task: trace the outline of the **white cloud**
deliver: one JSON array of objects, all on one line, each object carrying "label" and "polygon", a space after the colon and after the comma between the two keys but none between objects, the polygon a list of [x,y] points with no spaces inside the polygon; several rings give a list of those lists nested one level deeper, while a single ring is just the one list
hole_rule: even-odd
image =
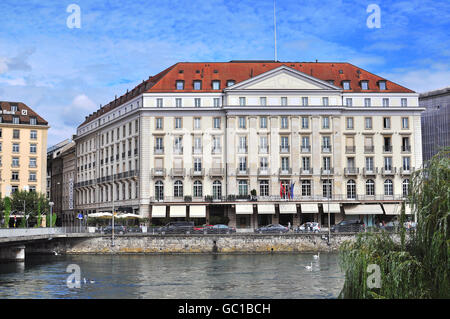
[{"label": "white cloud", "polygon": [[64,107],[62,114],[64,124],[70,126],[75,127],[82,123],[87,115],[95,111],[98,107],[89,97],[84,94],[80,94],[75,97],[70,105]]},{"label": "white cloud", "polygon": [[2,83],[11,86],[26,86],[27,84],[25,79],[20,77],[18,78],[0,78],[0,83]]}]

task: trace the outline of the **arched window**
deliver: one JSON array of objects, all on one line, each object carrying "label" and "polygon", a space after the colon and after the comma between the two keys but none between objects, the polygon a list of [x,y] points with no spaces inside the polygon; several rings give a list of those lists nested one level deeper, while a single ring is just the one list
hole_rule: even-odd
[{"label": "arched window", "polygon": [[407,197],[409,194],[409,179],[404,179],[402,185],[402,191],[403,197]]},{"label": "arched window", "polygon": [[202,194],[202,182],[197,180],[197,181],[194,182],[193,196],[196,197],[200,197],[204,196]]},{"label": "arched window", "polygon": [[366,181],[366,195],[370,196],[374,196],[375,194],[375,184],[373,180],[370,179]]},{"label": "arched window", "polygon": [[244,196],[248,195],[248,184],[246,180],[241,180],[238,182],[239,194],[240,196]]},{"label": "arched window", "polygon": [[158,200],[163,200],[164,198],[164,183],[162,181],[158,180],[155,184],[155,199]]},{"label": "arched window", "polygon": [[222,195],[222,185],[220,181],[217,180],[213,182],[213,199],[221,199]]},{"label": "arched window", "polygon": [[356,199],[356,185],[355,181],[351,179],[347,183],[347,198],[350,199]]},{"label": "arched window", "polygon": [[183,182],[181,180],[177,180],[174,184],[174,197],[182,197],[183,195]]},{"label": "arched window", "polygon": [[384,194],[387,196],[392,196],[393,194],[393,184],[392,180],[388,179],[384,182]]}]

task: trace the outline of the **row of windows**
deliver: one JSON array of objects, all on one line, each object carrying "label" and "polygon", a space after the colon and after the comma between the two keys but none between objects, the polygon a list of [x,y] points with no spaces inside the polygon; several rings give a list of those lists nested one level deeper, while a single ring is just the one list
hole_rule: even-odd
[{"label": "row of windows", "polygon": [[[18,143],[13,143],[12,146],[12,152],[15,153],[19,153],[20,151],[20,144]],[[30,150],[29,148],[30,153],[35,154],[37,153],[37,144],[30,144]],[[0,142],[0,153],[2,150],[2,142]]]},{"label": "row of windows", "polygon": [[[20,139],[20,130],[16,129],[14,129],[13,132],[13,139]],[[37,131],[35,130],[31,130],[30,133],[30,139],[37,139]],[[0,128],[0,138],[3,137],[2,134],[2,128]]]},{"label": "row of windows", "polygon": [[[23,122],[25,121],[20,121],[20,117],[18,116],[12,116],[12,124],[24,124],[37,125],[37,118],[33,117],[30,117],[28,123]],[[4,117],[0,116],[0,123],[4,123],[3,118]]]},{"label": "row of windows", "polygon": [[[13,157],[11,166],[14,167],[20,167],[20,158],[18,157]],[[37,158],[29,158],[29,167],[32,168],[36,168],[37,166]],[[2,156],[0,156],[0,166],[2,166]]]},{"label": "row of windows", "polygon": [[[183,107],[183,99],[181,98],[176,98],[175,101],[175,107],[179,108],[182,107]],[[160,108],[164,107],[164,100],[161,98],[157,98],[156,101],[156,107]],[[201,107],[202,105],[202,99],[200,98],[194,98],[194,107]],[[213,106],[216,107],[220,107],[221,103],[221,99],[219,98],[213,98]]]},{"label": "row of windows", "polygon": [[[37,173],[35,172],[29,172],[29,176],[28,181],[31,182],[36,182],[37,180]],[[19,181],[19,172],[17,171],[12,171],[11,174],[11,181]]]}]

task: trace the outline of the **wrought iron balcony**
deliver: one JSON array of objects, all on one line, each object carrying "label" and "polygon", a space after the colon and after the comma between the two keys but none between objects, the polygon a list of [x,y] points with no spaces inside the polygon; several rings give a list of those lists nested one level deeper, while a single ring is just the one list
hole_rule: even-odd
[{"label": "wrought iron balcony", "polygon": [[350,154],[354,154],[356,150],[356,147],[354,146],[347,146],[345,147],[346,153]]},{"label": "wrought iron balcony", "polygon": [[378,172],[378,168],[370,168],[372,169],[363,168],[363,175],[366,176],[375,176]]},{"label": "wrought iron balcony", "polygon": [[383,145],[383,152],[386,153],[391,153],[392,151],[392,145]]},{"label": "wrought iron balcony", "polygon": [[392,167],[388,168],[382,168],[381,174],[384,176],[386,176],[395,175],[396,173],[396,167]]},{"label": "wrought iron balcony", "polygon": [[262,147],[260,145],[259,149],[259,153],[262,154],[266,154],[270,151],[269,150],[268,146]]},{"label": "wrought iron balcony", "polygon": [[197,170],[193,168],[191,168],[190,171],[190,176],[193,177],[203,177],[204,175],[204,169]]},{"label": "wrought iron balcony", "polygon": [[183,147],[174,147],[173,149],[173,153],[176,154],[183,154]]},{"label": "wrought iron balcony", "polygon": [[410,175],[414,172],[415,168],[402,168],[404,167],[400,168],[400,174],[403,175]]},{"label": "wrought iron balcony", "polygon": [[195,154],[202,154],[203,151],[202,146],[195,146],[193,147],[192,148],[192,153]]},{"label": "wrought iron balcony", "polygon": [[333,175],[334,173],[334,168],[330,168],[326,169],[325,168],[321,168],[321,175]]},{"label": "wrought iron balcony", "polygon": [[246,154],[248,150],[247,144],[245,147],[243,147],[239,146],[238,149],[238,154]]},{"label": "wrought iron balcony", "polygon": [[289,145],[283,145],[285,146],[280,146],[280,153],[288,153],[290,152],[290,148]]},{"label": "wrought iron balcony", "polygon": [[164,147],[155,147],[154,150],[154,154],[164,154]]},{"label": "wrought iron balcony", "polygon": [[165,177],[166,175],[166,169],[164,168],[152,168],[151,171],[151,176],[154,177]]},{"label": "wrought iron balcony", "polygon": [[325,153],[331,153],[332,149],[331,145],[322,145],[322,152]]},{"label": "wrought iron balcony", "polygon": [[313,175],[313,168],[300,168],[300,175],[303,176],[308,176]]},{"label": "wrought iron balcony", "polygon": [[364,146],[364,152],[367,153],[374,153],[374,146]]},{"label": "wrought iron balcony", "polygon": [[258,168],[258,176],[269,176],[270,174],[269,168],[267,167],[263,168]]},{"label": "wrought iron balcony", "polygon": [[402,145],[402,152],[405,153],[410,153],[411,151],[411,145]]},{"label": "wrought iron balcony", "polygon": [[301,152],[304,153],[310,153],[311,151],[311,146],[309,145],[303,146],[302,144],[301,148]]},{"label": "wrought iron balcony", "polygon": [[247,176],[251,173],[249,173],[249,168],[242,169],[238,168],[236,170],[236,176]]},{"label": "wrought iron balcony", "polygon": [[279,168],[279,176],[283,176],[292,175],[292,168]]},{"label": "wrought iron balcony", "polygon": [[349,168],[344,168],[344,174],[345,176],[349,176],[358,175],[359,173],[359,168],[351,167],[347,167]]}]

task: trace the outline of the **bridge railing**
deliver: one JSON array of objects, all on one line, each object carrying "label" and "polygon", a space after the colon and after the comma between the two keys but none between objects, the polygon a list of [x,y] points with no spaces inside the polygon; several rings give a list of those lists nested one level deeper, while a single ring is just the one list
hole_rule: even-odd
[{"label": "bridge railing", "polygon": [[46,235],[51,235],[71,233],[83,233],[87,232],[86,228],[82,226],[69,226],[67,227],[41,228],[8,228],[0,229],[0,238],[9,237],[23,237],[27,236]]}]

